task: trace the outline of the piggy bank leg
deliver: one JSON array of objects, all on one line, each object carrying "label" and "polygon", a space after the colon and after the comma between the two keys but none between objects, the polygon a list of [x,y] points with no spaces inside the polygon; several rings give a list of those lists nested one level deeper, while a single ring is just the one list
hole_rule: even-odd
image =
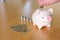
[{"label": "piggy bank leg", "polygon": [[43,26],[39,25],[38,24],[38,29],[42,29]]},{"label": "piggy bank leg", "polygon": [[51,25],[52,24],[48,24],[47,27],[50,27]]}]

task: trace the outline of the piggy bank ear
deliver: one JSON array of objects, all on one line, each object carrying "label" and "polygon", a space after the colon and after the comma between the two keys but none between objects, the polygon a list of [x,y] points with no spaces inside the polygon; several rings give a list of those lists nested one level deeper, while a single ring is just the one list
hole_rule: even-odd
[{"label": "piggy bank ear", "polygon": [[51,8],[49,9],[48,10],[52,15],[53,13],[53,8]]}]

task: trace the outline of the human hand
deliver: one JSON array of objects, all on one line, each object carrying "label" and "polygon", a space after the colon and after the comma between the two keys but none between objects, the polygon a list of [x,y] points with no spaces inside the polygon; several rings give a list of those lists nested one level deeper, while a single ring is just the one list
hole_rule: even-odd
[{"label": "human hand", "polygon": [[60,2],[60,0],[38,0],[39,7],[40,6],[46,6],[51,5],[55,3]]}]

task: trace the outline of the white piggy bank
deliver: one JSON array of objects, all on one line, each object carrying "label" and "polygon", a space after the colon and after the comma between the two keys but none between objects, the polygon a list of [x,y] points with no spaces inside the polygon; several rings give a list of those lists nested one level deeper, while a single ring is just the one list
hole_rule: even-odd
[{"label": "white piggy bank", "polygon": [[34,12],[32,15],[32,19],[33,25],[37,25],[38,27],[38,29],[40,29],[44,26],[50,27],[51,25],[52,18],[53,10],[52,8],[51,8],[47,10],[45,9],[38,9],[35,11]]}]

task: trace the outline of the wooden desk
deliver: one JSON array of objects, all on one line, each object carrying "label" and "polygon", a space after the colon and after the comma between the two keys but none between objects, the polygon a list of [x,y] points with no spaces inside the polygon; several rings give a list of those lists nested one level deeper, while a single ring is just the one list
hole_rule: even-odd
[{"label": "wooden desk", "polygon": [[[47,29],[45,28],[43,30],[38,30],[32,25],[32,22],[31,23],[30,22],[26,23],[28,25],[28,28],[30,29],[30,31],[26,33],[22,33],[22,32],[15,32],[15,31],[11,30],[11,28],[10,27],[15,25],[21,24],[20,16],[22,15],[22,12],[21,9],[23,5],[23,3],[22,6],[21,5],[20,6],[18,1],[16,3],[11,1],[10,2],[8,1],[7,3],[0,3],[0,40],[60,40],[60,14],[59,13],[60,13],[60,9],[59,8],[56,8],[56,9],[58,9],[58,12],[57,12],[53,15],[53,21],[52,21],[52,25],[50,29]],[[34,9],[35,7],[32,7],[32,9]],[[55,8],[56,6],[54,7]],[[54,10],[57,11],[57,10]],[[11,3],[10,3],[11,2]],[[18,3],[17,3],[18,2]],[[33,10],[32,11],[33,11]]]}]

